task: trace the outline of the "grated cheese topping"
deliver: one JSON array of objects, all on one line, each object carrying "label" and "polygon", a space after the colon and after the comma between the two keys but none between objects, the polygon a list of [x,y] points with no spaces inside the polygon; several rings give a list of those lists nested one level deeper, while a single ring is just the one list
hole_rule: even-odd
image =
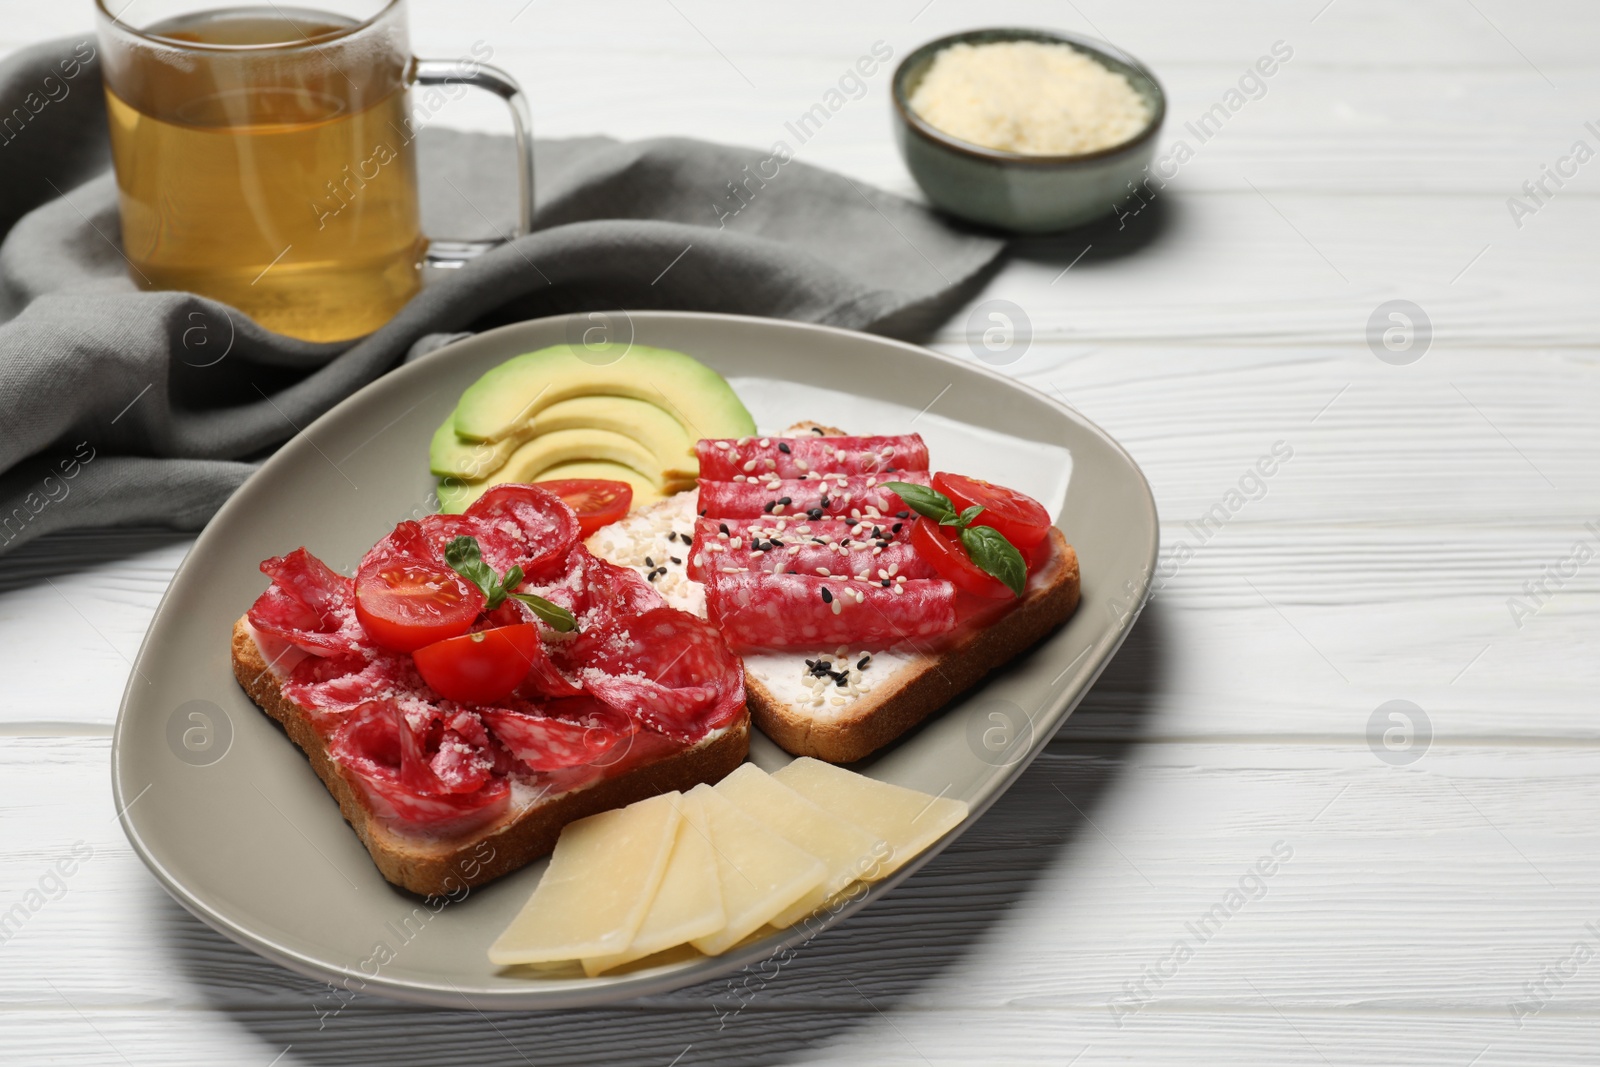
[{"label": "grated cheese topping", "polygon": [[1031,155],[1077,155],[1111,147],[1134,138],[1151,120],[1151,107],[1122,73],[1112,71],[1089,55],[1065,44],[1022,40],[978,44],[957,43],[938,52],[909,101],[911,109],[926,122],[949,135],[983,147]]}]

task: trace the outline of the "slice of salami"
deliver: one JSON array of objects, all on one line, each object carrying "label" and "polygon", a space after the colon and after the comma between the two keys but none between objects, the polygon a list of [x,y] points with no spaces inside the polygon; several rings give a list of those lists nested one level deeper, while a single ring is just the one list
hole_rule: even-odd
[{"label": "slice of salami", "polygon": [[693,743],[732,721],[745,701],[742,663],[728,647],[721,634],[705,620],[665,606],[631,618],[617,620],[608,639],[596,646],[583,673],[585,687],[601,701],[630,715],[645,728],[685,743]]},{"label": "slice of salami", "polygon": [[477,788],[456,792],[421,792],[403,781],[404,752],[398,711],[391,702],[374,701],[353,712],[329,742],[330,755],[359,780],[376,815],[386,823],[408,829],[424,829],[435,833],[460,832],[493,820],[508,809],[510,797],[509,783],[502,777],[485,777]]},{"label": "slice of salami", "polygon": [[876,520],[896,517],[908,508],[898,495],[881,487],[881,483],[896,480],[929,486],[932,477],[925,471],[906,471],[888,475],[827,475],[817,480],[770,479],[762,482],[742,482],[700,481],[698,507],[702,516],[715,519],[780,517],[817,519],[840,518]]},{"label": "slice of salami", "polygon": [[829,473],[866,474],[906,471],[928,471],[929,452],[919,433],[893,436],[867,436],[775,438],[703,439],[696,443],[700,477],[705,480],[739,481],[779,479],[800,479]]},{"label": "slice of salami", "polygon": [[[909,579],[935,577],[933,569],[907,541],[871,537],[873,531],[888,532],[869,524],[845,525],[846,533],[837,539],[802,534],[795,530],[777,531],[765,536],[757,531],[746,537],[717,534],[709,537],[698,529],[685,565],[688,578],[704,582],[710,574],[745,571],[855,576],[862,575],[888,581],[899,575]],[[851,537],[850,529],[862,530],[866,537]]]},{"label": "slice of salami", "polygon": [[528,768],[535,771],[549,771],[592,763],[612,750],[635,730],[628,717],[594,700],[579,699],[553,702],[547,710],[560,710],[561,714],[541,714],[531,706],[525,709],[485,708],[479,712],[494,735]]},{"label": "slice of salami", "polygon": [[263,561],[261,568],[273,581],[247,612],[248,621],[257,631],[279,638],[312,655],[323,656],[369,652],[373,647],[353,614],[353,582],[332,570],[302,547],[285,556]]},{"label": "slice of salami", "polygon": [[381,695],[421,684],[407,657],[380,655],[371,657],[353,653],[334,656],[307,658],[297,665],[282,685],[283,694],[298,705],[318,713],[320,717],[351,711]]},{"label": "slice of salami", "polygon": [[884,543],[909,540],[915,514],[903,519],[895,516],[874,520],[825,519],[811,520],[803,516],[717,519],[713,518],[697,518],[694,536],[697,541],[718,538],[724,540],[737,537],[744,541],[760,540],[764,541],[775,540],[787,545],[801,541],[832,543],[846,540]]},{"label": "slice of salami", "polygon": [[[492,487],[468,507],[464,517],[477,523],[479,543],[486,561],[500,573],[515,563],[530,577],[537,577],[559,566],[579,539],[579,525],[575,514],[566,503],[549,491],[535,486],[509,483]],[[441,529],[450,525],[442,521],[437,524]]]},{"label": "slice of salami", "polygon": [[888,589],[879,583],[799,575],[750,573],[714,574],[706,586],[708,614],[736,651],[766,648],[815,649],[847,644],[854,648],[884,648],[904,640],[931,637],[951,630],[956,626],[955,589],[948,581],[927,579],[892,582]]}]

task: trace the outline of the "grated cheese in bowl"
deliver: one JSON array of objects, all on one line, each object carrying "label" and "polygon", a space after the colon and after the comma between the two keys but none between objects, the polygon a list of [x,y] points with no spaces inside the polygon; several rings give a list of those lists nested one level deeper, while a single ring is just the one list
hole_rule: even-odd
[{"label": "grated cheese in bowl", "polygon": [[1135,138],[1152,120],[1151,106],[1125,76],[1070,45],[1029,40],[1012,40],[973,44],[958,42],[938,51],[908,102],[912,111],[930,125],[951,136],[982,147],[1028,155],[1057,156],[1086,154],[1115,146]]}]

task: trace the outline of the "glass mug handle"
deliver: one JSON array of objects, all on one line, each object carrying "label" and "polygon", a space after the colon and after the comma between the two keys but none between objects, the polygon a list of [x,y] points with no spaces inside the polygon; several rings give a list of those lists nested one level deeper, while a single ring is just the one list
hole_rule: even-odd
[{"label": "glass mug handle", "polygon": [[534,176],[531,139],[531,115],[525,98],[516,82],[505,71],[480,63],[470,72],[464,71],[458,60],[413,59],[410,79],[417,85],[465,85],[489,91],[504,100],[511,114],[517,161],[519,200],[517,221],[510,236],[497,240],[430,239],[426,260],[431,267],[454,268],[507,240],[528,234],[532,231],[534,206]]}]

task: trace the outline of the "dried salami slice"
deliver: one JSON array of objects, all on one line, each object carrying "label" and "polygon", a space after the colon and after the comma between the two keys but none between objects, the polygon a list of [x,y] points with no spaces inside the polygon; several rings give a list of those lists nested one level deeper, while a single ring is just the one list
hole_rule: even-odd
[{"label": "dried salami slice", "polygon": [[468,507],[464,517],[475,522],[480,530],[478,536],[484,559],[500,573],[514,564],[521,567],[526,575],[536,578],[558,567],[579,540],[579,524],[572,508],[554,494],[537,486],[509,483],[492,487]]},{"label": "dried salami slice", "polygon": [[813,649],[847,644],[856,648],[884,648],[904,640],[934,637],[956,626],[956,597],[953,585],[943,580],[927,579],[893,582],[887,589],[879,583],[785,574],[749,573],[712,575],[706,587],[708,614],[734,649],[787,648]]},{"label": "dried salami slice", "polygon": [[260,567],[273,581],[247,612],[248,621],[256,630],[278,638],[318,657],[363,652],[373,647],[353,615],[353,581],[333,571],[302,547],[287,555],[266,560]]},{"label": "dried salami slice", "polygon": [[[748,571],[772,573],[788,572],[823,575],[864,575],[881,580],[935,577],[932,567],[908,542],[887,537],[872,537],[873,532],[887,533],[881,525],[832,523],[845,529],[843,535],[835,539],[792,529],[767,533],[752,531],[746,536],[721,534],[707,536],[704,528],[698,529],[687,559],[686,572],[691,579],[704,582],[709,574]],[[910,523],[896,522],[904,529]],[[805,523],[804,527],[824,525]],[[861,532],[851,537],[850,530]]]},{"label": "dried salami slice", "polygon": [[643,727],[684,743],[696,743],[713,730],[729,724],[744,704],[743,666],[716,629],[702,619],[665,606],[616,622],[606,640],[592,648],[588,666],[582,672],[586,689],[602,701],[634,717]]},{"label": "dried salami slice", "polygon": [[925,471],[907,471],[889,475],[828,475],[818,479],[797,480],[771,479],[761,482],[741,482],[701,481],[699,489],[698,509],[703,516],[715,519],[781,517],[817,519],[842,518],[871,521],[892,518],[909,509],[897,494],[881,487],[883,482],[897,480],[922,485],[931,484],[931,476]]},{"label": "dried salami slice", "polygon": [[407,658],[384,655],[367,656],[352,653],[337,656],[310,657],[300,662],[281,685],[284,695],[300,706],[322,714],[333,714],[351,711],[381,695],[421,684]]},{"label": "dried salami slice", "polygon": [[701,479],[734,481],[805,478],[828,473],[863,474],[929,470],[928,448],[919,434],[888,436],[865,436],[776,438],[702,439],[696,445]]},{"label": "dried salami slice", "polygon": [[[423,792],[406,783],[404,772],[405,757],[400,715],[394,703],[374,701],[353,712],[330,741],[330,754],[362,783],[375,814],[386,823],[412,829],[426,829],[433,832],[462,831],[498,818],[509,807],[510,787],[505,777],[486,776],[476,788],[455,791]],[[466,786],[468,779],[449,768],[449,756],[444,769],[450,778],[442,780]]]},{"label": "dried salami slice", "polygon": [[576,699],[552,702],[541,712],[531,705],[520,710],[505,708],[483,708],[480,713],[490,730],[527,768],[536,771],[549,771],[596,762],[634,732],[635,727],[626,715],[591,699]]}]

